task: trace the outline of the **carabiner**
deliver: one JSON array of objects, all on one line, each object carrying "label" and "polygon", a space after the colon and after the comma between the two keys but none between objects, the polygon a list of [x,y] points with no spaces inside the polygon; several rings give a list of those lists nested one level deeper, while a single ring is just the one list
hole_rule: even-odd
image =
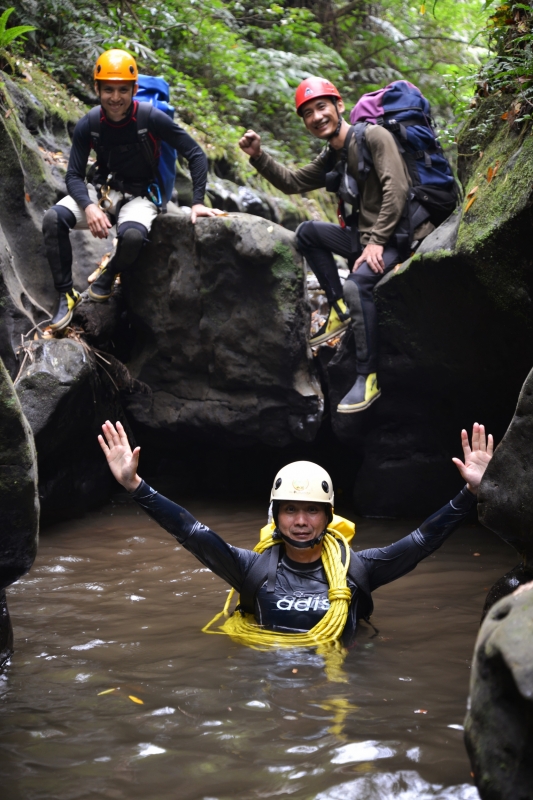
[{"label": "carabiner", "polygon": [[155,181],[147,187],[147,191],[148,199],[155,204],[158,208],[162,206],[162,198],[159,186]]},{"label": "carabiner", "polygon": [[[104,211],[106,211],[113,205],[113,201],[109,197],[111,187],[108,182],[101,187],[100,192],[100,198],[98,202],[98,207]],[[105,181],[109,181],[112,177],[110,173]]]}]

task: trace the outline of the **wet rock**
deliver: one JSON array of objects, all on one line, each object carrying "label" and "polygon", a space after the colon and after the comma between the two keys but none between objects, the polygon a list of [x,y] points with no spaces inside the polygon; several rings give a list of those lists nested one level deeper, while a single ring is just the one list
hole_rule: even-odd
[{"label": "wet rock", "polygon": [[136,331],[136,345],[129,364],[132,375],[151,387],[152,395],[125,398],[129,415],[149,439],[168,447],[176,445],[184,433],[192,434],[200,441],[222,442],[234,446],[262,443],[281,447],[295,440],[313,441],[321,421],[323,400],[306,341],[309,318],[301,257],[295,251],[293,234],[274,224],[246,214],[201,220],[193,227],[186,213],[159,217],[153,226],[152,239],[141,260],[123,277],[123,285],[132,323]]},{"label": "wet rock", "polygon": [[[39,98],[39,74],[37,70],[31,88],[0,73],[0,91],[4,106],[11,108],[11,113],[0,115],[0,242],[0,271],[10,296],[9,302],[21,319],[26,316],[25,332],[35,324],[49,318],[54,309],[56,296],[51,275],[45,256],[41,228],[44,211],[66,194],[64,175],[70,146],[68,133],[82,113],[61,89],[61,103],[56,107],[45,94],[58,87],[50,77]],[[73,271],[76,288],[83,290],[87,285],[87,276],[93,271],[105,251],[110,249],[110,243],[94,239],[88,232],[78,231],[72,235],[74,261]],[[20,343],[16,339],[9,343],[13,349]],[[63,156],[56,161],[53,157],[58,152]]]},{"label": "wet rock", "polygon": [[17,391],[22,407],[34,434],[39,462],[39,489],[43,516],[46,520],[81,516],[86,510],[102,504],[107,498],[112,480],[96,438],[104,421],[109,418],[120,419],[122,415],[115,386],[104,369],[98,369],[96,359],[83,343],[68,339],[34,342],[30,344],[31,363],[26,367],[17,383]]},{"label": "wet rock", "polygon": [[531,449],[533,445],[533,370],[528,376],[521,390],[514,416],[486,471],[480,488],[479,501],[479,518],[484,525],[495,532],[518,551],[528,566],[533,568],[533,465],[531,461]]},{"label": "wet rock", "polygon": [[520,586],[533,581],[533,567],[520,563],[515,567],[499,579],[491,588],[487,594],[482,614],[482,621],[492,606],[497,602],[515,591]]},{"label": "wet rock", "polygon": [[23,413],[11,380],[0,359],[0,504],[2,523],[0,527],[0,667],[12,651],[13,638],[4,589],[17,580],[29,570],[35,558],[38,538],[39,506],[37,491],[37,462],[32,433]]},{"label": "wet rock", "polygon": [[533,582],[521,587],[514,593],[495,604],[489,612],[480,630],[475,647],[471,678],[469,708],[465,723],[465,740],[473,768],[475,782],[482,800],[529,800],[533,783],[533,761],[532,757],[533,719]]}]

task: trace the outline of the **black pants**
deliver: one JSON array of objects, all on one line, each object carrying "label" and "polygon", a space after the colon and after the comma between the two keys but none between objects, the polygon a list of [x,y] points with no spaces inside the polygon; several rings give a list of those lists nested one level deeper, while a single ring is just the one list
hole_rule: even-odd
[{"label": "black pants", "polygon": [[342,288],[333,254],[333,252],[348,259],[350,264],[361,254],[352,252],[352,239],[350,230],[342,228],[337,224],[309,221],[301,224],[297,230],[297,238],[298,248],[315,274],[330,303],[344,298],[349,309],[354,333],[356,349],[357,369],[359,374],[366,375],[377,371],[379,342],[378,333],[378,318],[373,296],[374,287],[400,260],[398,250],[392,246],[385,247],[383,257],[385,264],[385,273],[374,273],[365,261],[360,265],[355,273],[351,273]]},{"label": "black pants", "polygon": [[[70,239],[70,233],[76,224],[76,217],[67,207],[56,205],[46,212],[43,222],[43,233],[47,257],[52,274],[56,290],[60,293],[71,291],[73,285],[72,276],[72,265],[73,257]],[[118,226],[117,235],[118,241],[116,253],[106,269],[114,275],[133,263],[140,253],[142,246],[148,239],[148,229],[140,223],[133,221],[126,221]]]}]

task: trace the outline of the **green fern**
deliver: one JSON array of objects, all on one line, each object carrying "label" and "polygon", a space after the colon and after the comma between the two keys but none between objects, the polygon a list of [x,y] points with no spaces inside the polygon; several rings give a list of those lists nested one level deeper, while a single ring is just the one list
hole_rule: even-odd
[{"label": "green fern", "polygon": [[22,25],[9,28],[6,27],[8,19],[14,10],[14,6],[5,10],[0,17],[0,62],[6,62],[14,71],[14,60],[8,49],[12,42],[17,38],[22,36],[26,33],[36,30],[35,26],[27,25]]}]

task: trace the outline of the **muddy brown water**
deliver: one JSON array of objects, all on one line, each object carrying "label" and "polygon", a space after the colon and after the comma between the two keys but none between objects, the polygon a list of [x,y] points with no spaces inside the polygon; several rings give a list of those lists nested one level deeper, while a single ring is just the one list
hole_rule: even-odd
[{"label": "muddy brown water", "polygon": [[[377,635],[364,624],[343,666],[345,682],[328,681],[322,657],[311,651],[257,652],[222,636],[209,636],[199,631],[225,601],[227,588],[123,495],[99,512],[49,528],[42,535],[38,557],[30,574],[9,589],[9,605],[15,628],[16,652],[0,682],[2,717],[0,728],[0,783],[2,800],[80,800],[111,797],[120,800],[237,800],[289,797],[299,800],[476,800],[462,734],[472,652],[486,589],[518,560],[514,552],[482,527],[464,526],[442,548],[409,575],[375,593]],[[237,546],[254,546],[266,509],[192,500],[187,505],[199,518]],[[408,522],[360,520],[355,547],[388,544],[413,529]]]}]

